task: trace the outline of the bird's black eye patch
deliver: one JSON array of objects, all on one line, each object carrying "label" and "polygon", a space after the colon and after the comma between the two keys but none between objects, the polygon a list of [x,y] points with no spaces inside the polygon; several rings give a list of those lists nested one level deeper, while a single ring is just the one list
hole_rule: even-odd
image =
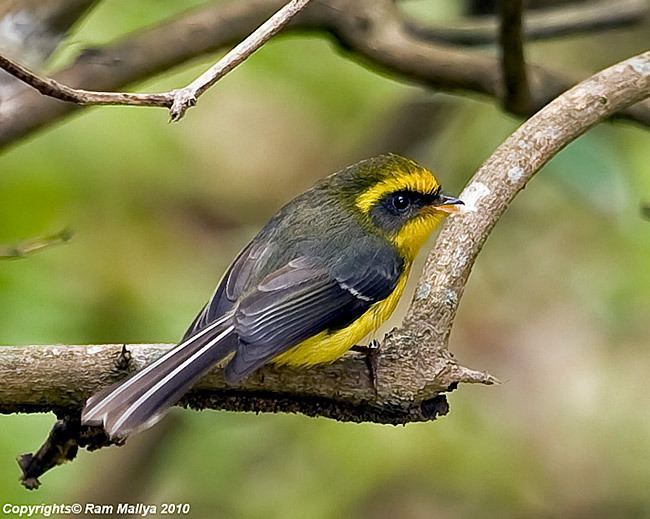
[{"label": "bird's black eye patch", "polygon": [[376,225],[381,228],[389,232],[396,232],[409,220],[419,214],[420,209],[426,206],[434,204],[438,197],[438,192],[430,193],[423,193],[415,191],[406,190],[402,190],[385,195],[371,210],[370,215]]},{"label": "bird's black eye patch", "polygon": [[431,204],[436,200],[437,193],[422,193],[414,191],[398,191],[387,195],[380,203],[389,213],[397,216],[404,215]]}]

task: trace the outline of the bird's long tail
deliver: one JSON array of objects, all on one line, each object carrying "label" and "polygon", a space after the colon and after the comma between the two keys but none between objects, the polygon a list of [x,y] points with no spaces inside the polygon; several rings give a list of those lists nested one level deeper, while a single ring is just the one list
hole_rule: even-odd
[{"label": "bird's long tail", "polygon": [[102,425],[110,438],[124,438],[130,434],[150,427],[164,416],[165,412],[181,398],[198,379],[235,349],[237,342],[229,316],[224,316],[182,342],[159,359],[127,378],[91,396],[87,401],[81,416],[82,424],[93,425]]}]

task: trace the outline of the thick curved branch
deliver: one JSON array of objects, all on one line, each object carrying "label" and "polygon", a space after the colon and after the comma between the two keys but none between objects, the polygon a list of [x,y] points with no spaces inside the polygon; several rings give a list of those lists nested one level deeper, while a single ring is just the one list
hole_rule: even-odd
[{"label": "thick curved branch", "polygon": [[[459,217],[451,219],[445,224],[427,261],[413,301],[403,324],[404,329],[422,329],[422,336],[430,338],[433,350],[446,344],[460,300],[473,265],[489,234],[514,198],[543,166],[563,148],[590,128],[625,107],[650,96],[650,50],[613,66],[584,81],[556,99],[527,121],[501,145],[479,169],[461,195],[471,211]],[[430,344],[419,339],[408,341],[392,341],[396,356],[409,355],[415,345]]]},{"label": "thick curved branch", "polygon": [[[439,45],[413,34],[391,0],[315,0],[288,25],[290,29],[332,34],[353,58],[362,58],[369,64],[391,75],[443,90],[476,92],[501,100],[504,91],[498,59],[489,55],[469,52]],[[162,24],[133,34],[104,47],[87,51],[73,64],[53,77],[59,83],[77,88],[111,91],[144,79],[201,55],[218,50],[242,39],[285,3],[281,0],[249,0],[245,2],[209,5]],[[25,89],[0,104],[0,148],[79,109],[78,105],[49,99],[30,89]],[[579,81],[578,76],[554,72],[530,63],[528,69],[531,97],[530,114]],[[650,127],[650,102],[645,101],[618,114]]]},{"label": "thick curved branch", "polygon": [[[413,300],[401,327],[387,335],[378,359],[376,393],[371,385],[364,357],[351,353],[333,364],[305,369],[267,366],[252,376],[239,388],[227,388],[218,369],[200,382],[183,402],[191,407],[262,411],[291,411],[346,420],[400,423],[430,419],[446,408],[439,393],[452,389],[460,382],[495,383],[492,376],[459,366],[446,348],[455,314],[472,266],[489,233],[514,197],[539,170],[562,148],[594,125],[627,106],[650,96],[650,55],[649,51],[600,72],[555,100],[524,124],[496,150],[478,171],[461,196],[467,203],[468,211],[446,223],[427,261]],[[0,349],[0,411],[6,413],[77,409],[89,394],[160,356],[169,346],[153,345],[133,345],[121,353],[118,345],[94,346],[47,346],[5,347]]]}]

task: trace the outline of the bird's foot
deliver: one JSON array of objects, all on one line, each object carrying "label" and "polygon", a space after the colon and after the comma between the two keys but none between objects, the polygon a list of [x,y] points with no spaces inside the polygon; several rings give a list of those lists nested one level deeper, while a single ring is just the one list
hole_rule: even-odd
[{"label": "bird's foot", "polygon": [[376,395],[377,393],[377,381],[378,361],[381,348],[379,341],[374,339],[366,346],[358,345],[352,346],[352,351],[363,353],[365,356],[365,360],[369,373],[370,382]]}]

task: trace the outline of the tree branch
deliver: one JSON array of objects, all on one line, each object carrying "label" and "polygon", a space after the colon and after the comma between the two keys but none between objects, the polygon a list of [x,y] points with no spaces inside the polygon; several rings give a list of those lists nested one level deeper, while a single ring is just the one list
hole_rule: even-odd
[{"label": "tree branch", "polygon": [[[493,377],[457,366],[450,357],[431,359],[440,373],[435,381],[436,387],[427,398],[416,401],[389,392],[393,383],[402,388],[409,381],[398,381],[402,370],[398,361],[394,364],[383,363],[381,385],[389,390],[388,394],[376,395],[370,380],[364,355],[351,353],[333,364],[304,369],[265,366],[237,387],[227,386],[219,368],[199,382],[182,403],[190,407],[262,412],[298,412],[312,416],[318,415],[345,421],[370,421],[396,424],[433,419],[438,410],[433,401],[439,393],[452,389],[460,382],[497,382]],[[0,347],[0,413],[33,412],[80,408],[90,394],[126,376],[129,372],[140,369],[162,355],[171,345],[140,345],[46,346]],[[419,381],[414,381],[411,392],[417,392]]]},{"label": "tree branch", "polygon": [[0,5],[0,49],[4,52],[12,55],[31,66],[39,66],[46,61],[66,35],[69,29],[92,8],[97,0],[4,0]]},{"label": "tree branch", "polygon": [[[499,99],[503,98],[504,91],[499,60],[491,56],[433,44],[413,37],[406,29],[393,2],[378,1],[360,0],[348,6],[346,18],[336,15],[345,11],[344,5],[348,5],[348,0],[337,0],[341,5],[334,11],[335,0],[328,0],[332,7],[332,18],[323,21],[347,48],[352,50],[354,55],[363,57],[375,66],[392,75],[396,74],[431,87],[448,91],[471,91]],[[530,63],[528,69],[531,96],[530,113],[534,113],[578,81],[575,76],[565,73],[558,73]],[[646,101],[618,113],[650,127],[650,102]],[[362,24],[364,31],[359,29]]]},{"label": "tree branch", "polygon": [[[97,0],[6,0],[0,3],[0,52],[13,56],[31,67],[39,67],[43,65],[63,40],[71,27],[81,19],[95,4]],[[6,72],[0,70],[0,105],[18,90],[24,88],[24,83]]]},{"label": "tree branch", "polygon": [[503,100],[503,105],[506,110],[516,114],[525,114],[529,112],[530,96],[526,68],[522,30],[523,0],[499,0],[499,9],[501,19],[499,37],[501,52],[501,63],[505,93]]},{"label": "tree branch", "polygon": [[48,248],[65,243],[71,240],[73,235],[70,229],[66,228],[56,233],[42,237],[29,240],[13,246],[6,246],[0,247],[0,260],[11,259],[16,259],[25,257],[41,251]]},{"label": "tree branch", "polygon": [[[445,224],[427,261],[412,304],[403,324],[404,329],[423,327],[425,337],[431,337],[433,343],[441,347],[446,343],[461,298],[472,267],[487,237],[514,198],[543,166],[563,148],[592,127],[623,108],[650,96],[650,50],[595,74],[553,101],[527,121],[502,144],[494,152],[480,168],[460,196],[466,203],[470,211],[463,216],[451,219]],[[408,354],[414,344],[414,340],[395,343],[396,355]]]},{"label": "tree branch", "polygon": [[[353,58],[363,58],[365,62],[391,75],[438,89],[452,91],[472,91],[501,100],[504,91],[498,59],[489,55],[469,52],[435,44],[411,33],[392,0],[315,0],[289,24],[289,29],[332,34]],[[55,75],[53,79],[62,84],[109,91],[146,78],[193,58],[239,41],[284,4],[281,0],[249,0],[240,2],[211,4],[157,26],[140,31],[99,49],[90,50],[80,56],[71,66]],[[58,102],[26,89],[0,104],[0,148],[77,110],[79,105]],[[555,72],[533,64],[528,64],[531,103],[528,113],[533,113],[579,80],[579,76]],[[650,127],[650,102],[644,101],[617,114]]]},{"label": "tree branch", "polygon": [[[447,350],[447,343],[455,314],[472,266],[489,233],[514,197],[539,170],[562,148],[590,128],[623,108],[650,96],[650,55],[650,50],[604,70],[559,97],[525,123],[495,151],[479,170],[461,195],[469,208],[465,213],[450,219],[443,228],[427,261],[413,300],[401,328],[388,333],[379,356],[377,393],[373,390],[363,356],[350,353],[333,364],[304,369],[267,366],[235,388],[226,386],[219,368],[202,380],[182,403],[192,407],[263,411],[290,411],[345,420],[397,423],[428,420],[441,411],[440,393],[453,389],[460,382],[493,383],[497,380],[489,375],[459,366]],[[92,346],[48,346],[4,347],[0,349],[0,413],[32,412],[78,408],[88,395],[159,357],[169,347],[161,345],[131,345],[125,353],[116,345]]]},{"label": "tree branch", "polygon": [[[611,0],[595,0],[567,5],[559,5],[543,9],[527,10],[524,19],[524,36],[527,41],[546,39],[617,28],[641,22],[648,14],[649,8],[646,0],[618,0],[614,10]],[[419,38],[427,39],[434,42],[470,46],[496,44],[498,40],[500,18],[493,16],[477,16],[477,17],[448,22],[443,26],[423,25],[414,20],[407,19],[406,23],[409,31]]]},{"label": "tree branch", "polygon": [[120,105],[162,107],[169,108],[171,121],[177,121],[181,119],[188,108],[195,105],[199,97],[220,79],[244,61],[284,27],[298,13],[312,0],[291,0],[208,70],[188,85],[180,89],[159,93],[127,93],[92,91],[70,87],[51,78],[42,77],[7,57],[0,55],[0,68],[31,86],[43,95],[84,106],[91,105]]},{"label": "tree branch", "polygon": [[229,72],[245,60],[288,24],[291,19],[306,7],[311,0],[292,0],[283,7],[247,38],[233,49],[217,63],[190,84],[174,94],[174,101],[170,110],[172,121],[178,121],[189,107],[195,104],[199,96]]}]

